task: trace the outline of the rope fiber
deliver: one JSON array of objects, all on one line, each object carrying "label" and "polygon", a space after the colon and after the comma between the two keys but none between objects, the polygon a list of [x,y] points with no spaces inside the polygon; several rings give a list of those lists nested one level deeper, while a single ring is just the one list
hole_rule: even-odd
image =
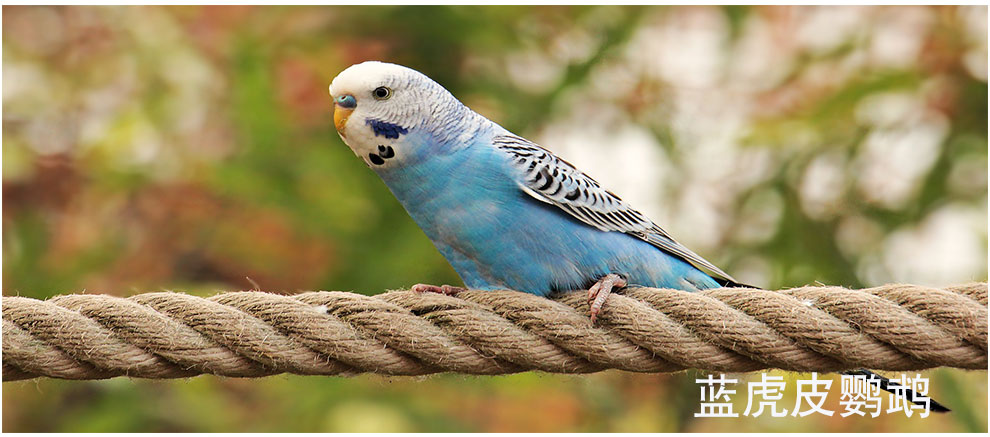
[{"label": "rope fiber", "polygon": [[206,373],[234,377],[258,377],[283,373],[310,375],[352,375],[367,372],[395,375],[421,375],[442,372],[491,375],[536,370],[555,373],[587,373],[610,369],[640,372],[671,372],[689,368],[726,372],[745,372],[771,368],[807,372],[831,372],[863,368],[903,371],[943,366],[987,370],[987,282],[939,288],[894,284],[860,290],[815,286],[776,291],[741,288],[723,288],[695,292],[631,287],[609,297],[595,325],[590,324],[585,291],[565,292],[550,299],[513,291],[466,291],[454,296],[398,290],[374,296],[342,292],[309,292],[290,296],[260,292],[223,293],[207,298],[168,292],[141,294],[126,298],[104,295],[72,294],[42,300],[13,296],[2,297],[2,378],[4,382],[43,377],[67,379],[101,379],[123,376],[145,378],[184,378]]}]

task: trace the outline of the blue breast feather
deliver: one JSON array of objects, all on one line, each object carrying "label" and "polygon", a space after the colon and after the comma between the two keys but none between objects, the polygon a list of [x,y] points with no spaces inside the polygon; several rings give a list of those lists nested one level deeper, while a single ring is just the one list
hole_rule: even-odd
[{"label": "blue breast feather", "polygon": [[[607,273],[623,274],[631,285],[692,290],[719,287],[713,279],[688,263],[628,234],[598,230],[575,219],[559,208],[539,201],[521,191],[504,154],[479,138],[478,143],[449,154],[433,155],[410,166],[376,170],[389,188],[469,287],[483,290],[512,289],[545,296],[555,291],[586,288]],[[429,143],[429,138],[417,139],[406,137],[406,141]]]}]

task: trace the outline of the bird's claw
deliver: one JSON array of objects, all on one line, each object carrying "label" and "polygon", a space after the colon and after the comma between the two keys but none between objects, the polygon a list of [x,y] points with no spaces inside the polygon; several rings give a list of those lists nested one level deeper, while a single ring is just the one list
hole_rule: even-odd
[{"label": "bird's claw", "polygon": [[417,284],[410,287],[413,292],[426,293],[428,292],[441,294],[449,296],[454,296],[459,293],[468,290],[465,288],[447,285],[443,285],[439,286],[427,284]]},{"label": "bird's claw", "polygon": [[590,306],[590,314],[591,324],[595,323],[598,315],[608,297],[614,288],[621,288],[627,286],[627,281],[619,275],[613,274],[608,274],[603,277],[588,290],[588,303]]}]

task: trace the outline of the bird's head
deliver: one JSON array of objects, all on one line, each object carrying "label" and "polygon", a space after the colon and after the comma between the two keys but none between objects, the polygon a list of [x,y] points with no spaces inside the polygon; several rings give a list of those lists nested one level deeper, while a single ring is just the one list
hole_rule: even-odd
[{"label": "bird's head", "polygon": [[459,126],[462,130],[466,121],[474,121],[476,114],[466,108],[444,88],[422,73],[404,66],[374,61],[369,61],[346,68],[332,80],[329,91],[334,103],[334,124],[343,141],[372,168],[391,168],[430,153],[442,153]]}]

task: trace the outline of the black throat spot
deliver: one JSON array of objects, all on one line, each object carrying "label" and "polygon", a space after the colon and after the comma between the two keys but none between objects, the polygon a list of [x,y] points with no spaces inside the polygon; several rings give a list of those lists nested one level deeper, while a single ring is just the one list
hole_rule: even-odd
[{"label": "black throat spot", "polygon": [[383,165],[385,161],[394,157],[395,155],[394,149],[390,146],[382,145],[378,145],[378,153],[369,153],[368,155],[371,162],[376,165]]},{"label": "black throat spot", "polygon": [[378,145],[378,154],[381,158],[388,159],[394,157],[394,149],[390,146]]}]

